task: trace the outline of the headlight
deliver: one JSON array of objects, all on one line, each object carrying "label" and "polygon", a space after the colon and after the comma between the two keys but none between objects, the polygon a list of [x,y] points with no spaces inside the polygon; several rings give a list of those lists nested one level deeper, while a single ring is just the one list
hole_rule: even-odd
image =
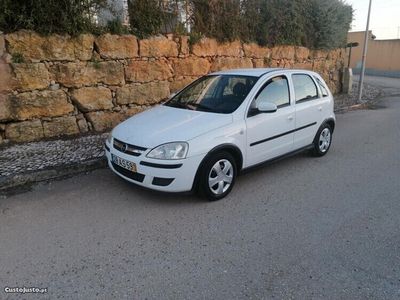
[{"label": "headlight", "polygon": [[187,143],[183,142],[174,142],[172,143],[164,144],[157,147],[151,150],[147,155],[148,159],[149,158],[168,160],[174,160],[187,158],[186,157],[189,147]]},{"label": "headlight", "polygon": [[112,133],[110,132],[107,137],[107,143],[110,144],[112,143]]}]

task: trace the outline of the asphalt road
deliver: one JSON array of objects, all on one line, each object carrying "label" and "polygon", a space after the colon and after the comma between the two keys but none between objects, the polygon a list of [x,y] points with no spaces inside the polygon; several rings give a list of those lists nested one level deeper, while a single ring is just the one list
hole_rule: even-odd
[{"label": "asphalt road", "polygon": [[[100,170],[66,180],[38,186],[29,192],[0,199],[0,298],[57,299],[274,299],[400,299],[400,96],[382,101],[385,107],[375,110],[354,111],[339,115],[332,147],[328,155],[322,158],[314,158],[301,154],[249,173],[239,178],[232,194],[221,202],[209,203],[194,196],[161,194],[143,190],[125,182],[107,170]],[[10,295],[3,292],[5,286],[48,287],[48,293],[44,295]]]}]

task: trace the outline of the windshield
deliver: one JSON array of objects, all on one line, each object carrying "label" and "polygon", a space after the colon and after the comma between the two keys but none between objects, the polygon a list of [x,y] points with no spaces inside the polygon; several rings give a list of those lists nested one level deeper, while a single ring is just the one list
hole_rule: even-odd
[{"label": "windshield", "polygon": [[242,103],[258,79],[259,77],[231,75],[211,75],[202,77],[190,85],[171,99],[165,105],[178,108],[228,114],[234,112]]}]

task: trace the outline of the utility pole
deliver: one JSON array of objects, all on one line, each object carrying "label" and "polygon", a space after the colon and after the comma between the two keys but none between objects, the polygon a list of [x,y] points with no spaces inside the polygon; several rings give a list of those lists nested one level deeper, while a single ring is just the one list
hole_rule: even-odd
[{"label": "utility pole", "polygon": [[370,16],[371,12],[372,0],[370,0],[369,3],[368,15],[364,41],[364,45],[362,61],[361,71],[360,75],[358,101],[360,104],[362,101],[362,96],[364,77],[366,64],[366,60],[368,44],[369,30]]}]

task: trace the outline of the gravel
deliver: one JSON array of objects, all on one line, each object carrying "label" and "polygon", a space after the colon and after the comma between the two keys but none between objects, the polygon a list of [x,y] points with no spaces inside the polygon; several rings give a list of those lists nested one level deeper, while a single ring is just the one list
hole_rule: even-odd
[{"label": "gravel", "polygon": [[0,177],[5,177],[14,176],[18,174],[38,171],[61,166],[66,165],[79,163],[104,157],[104,153],[103,144],[108,134],[93,135],[64,140],[57,140],[34,142],[23,144],[18,144],[6,147],[0,149]]},{"label": "gravel", "polygon": [[[339,112],[348,110],[352,106],[359,104],[358,101],[358,82],[354,82],[353,85],[352,92],[350,95],[346,94],[342,94],[335,96],[335,111]],[[364,84],[363,93],[362,99],[364,103],[362,104],[373,102],[380,96],[383,95],[382,89],[376,86],[368,84]]]}]

